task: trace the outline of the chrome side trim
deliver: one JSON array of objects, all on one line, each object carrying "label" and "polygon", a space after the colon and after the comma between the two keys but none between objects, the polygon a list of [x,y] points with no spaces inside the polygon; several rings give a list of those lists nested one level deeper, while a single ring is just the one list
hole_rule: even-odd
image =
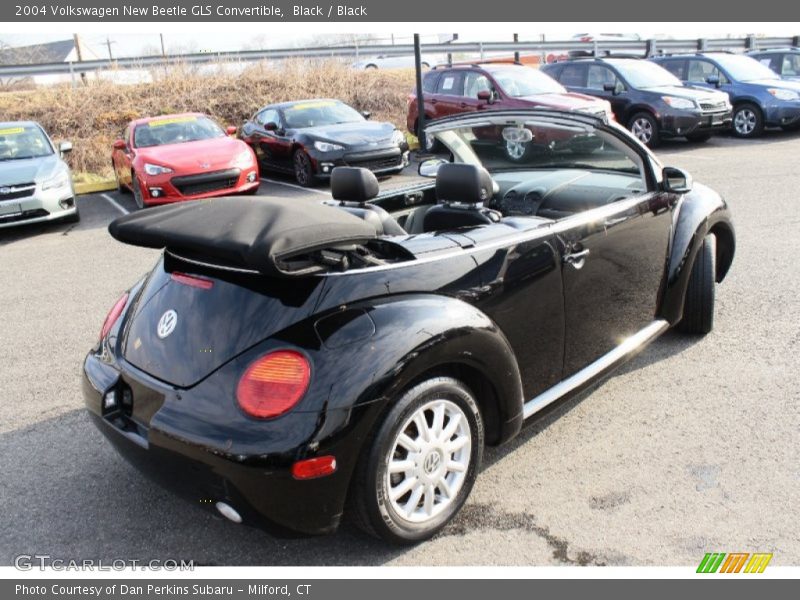
[{"label": "chrome side trim", "polygon": [[625,340],[615,348],[581,370],[537,396],[523,405],[523,418],[527,419],[555,401],[576,390],[625,362],[649,344],[669,327],[669,323],[664,320],[656,320]]},{"label": "chrome side trim", "polygon": [[223,271],[256,275],[263,275],[262,273],[256,270],[220,265],[208,262],[187,258],[169,250],[165,250],[165,253],[170,255],[177,259],[187,263],[206,268]]}]

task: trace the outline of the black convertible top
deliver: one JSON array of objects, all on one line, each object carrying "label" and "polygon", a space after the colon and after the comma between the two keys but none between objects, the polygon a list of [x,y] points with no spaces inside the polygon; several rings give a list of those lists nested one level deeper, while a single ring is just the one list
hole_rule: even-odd
[{"label": "black convertible top", "polygon": [[255,270],[267,275],[287,276],[305,274],[308,270],[292,268],[287,261],[293,258],[344,244],[363,244],[377,237],[373,226],[346,211],[309,199],[279,199],[263,197],[224,197],[211,200],[190,201],[136,212],[116,219],[109,226],[109,232],[116,240],[133,245],[154,248],[165,248],[180,255],[222,266]]}]

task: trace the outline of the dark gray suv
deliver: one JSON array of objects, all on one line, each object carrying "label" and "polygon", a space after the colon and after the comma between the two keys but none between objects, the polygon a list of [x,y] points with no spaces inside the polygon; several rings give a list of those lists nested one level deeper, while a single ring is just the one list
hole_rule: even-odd
[{"label": "dark gray suv", "polygon": [[656,147],[662,138],[683,137],[696,142],[706,141],[713,132],[731,128],[732,108],[726,93],[686,85],[666,70],[651,62],[634,58],[587,58],[554,63],[544,66],[542,70],[565,86],[568,90],[591,95],[608,100],[618,122],[629,129],[643,143],[651,147]]}]

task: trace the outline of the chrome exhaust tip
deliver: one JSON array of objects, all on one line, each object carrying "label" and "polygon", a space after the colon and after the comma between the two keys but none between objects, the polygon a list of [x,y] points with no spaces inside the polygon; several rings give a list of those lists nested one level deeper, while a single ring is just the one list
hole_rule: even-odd
[{"label": "chrome exhaust tip", "polygon": [[224,502],[219,501],[215,505],[218,511],[222,516],[235,523],[242,523],[242,518],[238,512],[234,508],[228,504]]}]

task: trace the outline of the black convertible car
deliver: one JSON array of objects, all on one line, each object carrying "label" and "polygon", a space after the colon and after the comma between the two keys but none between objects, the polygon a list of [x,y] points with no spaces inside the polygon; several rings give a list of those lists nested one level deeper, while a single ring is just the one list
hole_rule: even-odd
[{"label": "black convertible car", "polygon": [[390,123],[369,121],[369,113],[360,113],[345,103],[332,99],[312,99],[270,105],[261,109],[239,129],[241,138],[253,148],[262,168],[293,174],[297,182],[304,187],[313,186],[319,179],[328,179],[336,166],[350,166],[366,168],[377,174],[389,174],[401,172],[409,160],[409,147],[404,135]]},{"label": "black convertible car", "polygon": [[[142,470],[233,521],[316,534],[333,531],[346,511],[366,530],[394,543],[412,543],[432,536],[459,512],[479,471],[484,444],[498,445],[516,436],[526,418],[596,382],[672,326],[699,335],[712,329],[715,287],[727,274],[734,255],[734,232],[725,200],[678,169],[665,167],[625,130],[591,115],[540,110],[470,114],[431,123],[428,132],[452,152],[453,163],[433,158],[421,164],[418,184],[381,196],[375,176],[365,169],[341,167],[332,172],[332,200],[325,202],[242,197],[184,203],[120,217],[108,227],[121,242],[165,250],[153,269],[120,298],[106,318],[100,339],[85,359],[83,387],[89,415],[118,450]],[[523,145],[527,162],[509,161],[507,146]]]}]

